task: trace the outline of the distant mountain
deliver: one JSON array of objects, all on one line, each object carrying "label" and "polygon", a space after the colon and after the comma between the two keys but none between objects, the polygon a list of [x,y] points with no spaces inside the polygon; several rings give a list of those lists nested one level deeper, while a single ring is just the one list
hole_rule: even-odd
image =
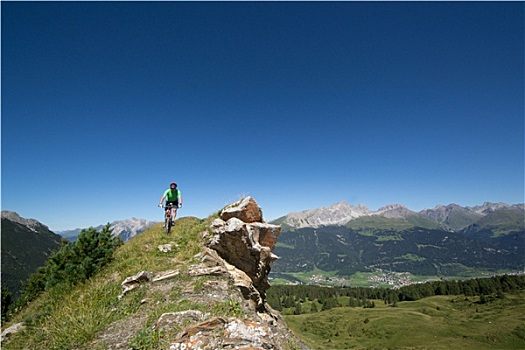
[{"label": "distant mountain", "polygon": [[350,220],[364,216],[371,215],[372,212],[364,205],[354,206],[345,201],[341,201],[331,206],[318,208],[318,209],[307,210],[295,213],[291,213],[274,221],[275,224],[279,224],[283,226],[283,228],[292,228],[315,227],[333,225],[344,225]]},{"label": "distant mountain", "polygon": [[[381,208],[371,214],[371,216],[375,217],[379,217],[389,219],[396,219],[406,223],[410,227],[420,227],[432,229],[433,228],[437,228],[440,226],[435,221],[427,218],[420,214],[410,210],[404,206],[400,204],[391,204]],[[394,220],[386,220],[391,222]]]},{"label": "distant mountain", "polygon": [[356,207],[341,201],[332,206],[290,214],[275,221],[283,226],[275,252],[281,258],[274,264],[273,274],[293,280],[296,273],[305,273],[315,271],[324,271],[331,274],[348,275],[361,271],[372,271],[379,269],[402,272],[410,272],[417,275],[461,275],[470,274],[475,271],[523,270],[525,266],[525,209],[523,204],[509,205],[501,203],[488,203],[472,208],[451,204],[415,212],[399,204],[394,204],[383,207],[374,212],[362,205]]},{"label": "distant mountain", "polygon": [[[400,204],[391,204],[374,211],[369,210],[366,206],[361,204],[357,207],[346,202],[342,201],[331,206],[291,213],[272,222],[282,225],[284,230],[288,230],[308,227],[315,228],[324,226],[337,225],[351,227],[387,227],[405,229],[409,227],[420,227],[432,229],[440,228],[449,231],[458,232],[476,223],[487,216],[489,222],[499,215],[490,213],[507,211],[516,217],[513,221],[515,228],[520,229],[520,224],[519,216],[521,212],[521,228],[523,228],[523,222],[524,204],[509,205],[504,203],[485,203],[481,206],[469,207],[464,207],[454,204],[450,204],[446,206],[439,205],[432,209],[426,209],[419,212],[414,212]],[[483,226],[490,225],[481,223]]]},{"label": "distant mountain", "polygon": [[450,231],[456,231],[468,226],[485,216],[482,211],[473,210],[469,208],[465,208],[455,204],[450,204],[446,206],[439,205],[432,209],[426,209],[420,212],[424,216],[440,225],[440,227]]},{"label": "distant mountain", "polygon": [[524,210],[525,206],[525,204],[521,203],[519,204],[509,205],[505,203],[495,203],[485,202],[484,204],[480,206],[468,207],[467,208],[479,213],[483,214],[487,214],[494,211],[501,209],[513,209]]},{"label": "distant mountain", "polygon": [[[132,238],[141,233],[150,227],[158,223],[158,222],[151,221],[143,219],[132,218],[125,220],[115,221],[111,223],[111,227],[113,230],[113,236],[120,236],[124,242],[125,242]],[[81,228],[77,228],[77,229],[65,231],[61,231],[57,232],[57,233],[71,241],[75,241],[82,230]],[[106,225],[100,225],[94,228],[97,230],[100,230]]]},{"label": "distant mountain", "polygon": [[22,225],[35,232],[49,230],[48,226],[45,225],[41,223],[34,219],[29,219],[20,217],[16,212],[6,210],[2,210],[1,213],[1,217],[17,223]]},{"label": "distant mountain", "polygon": [[474,223],[461,230],[462,233],[467,234],[471,234],[475,233],[479,236],[483,233],[489,238],[497,237],[503,235],[509,234],[513,232],[522,232],[524,227],[525,213],[523,205],[515,205],[511,206],[507,206],[492,210],[483,210],[487,214]]},{"label": "distant mountain", "polygon": [[15,296],[19,296],[22,285],[32,273],[36,272],[38,267],[43,266],[49,255],[52,251],[59,248],[62,237],[49,230],[48,227],[33,219],[27,219],[20,217],[17,213],[10,211],[1,211],[1,279],[2,287],[7,287]]}]

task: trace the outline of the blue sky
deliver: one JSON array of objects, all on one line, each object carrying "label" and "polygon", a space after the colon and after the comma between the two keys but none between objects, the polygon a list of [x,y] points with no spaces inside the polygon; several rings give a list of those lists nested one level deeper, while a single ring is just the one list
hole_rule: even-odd
[{"label": "blue sky", "polygon": [[171,181],[177,181],[185,201],[179,216],[205,217],[247,194],[258,200],[268,221],[294,211],[326,206],[342,200],[376,209],[391,203],[400,203],[416,211],[442,204],[476,205],[485,202],[523,203],[524,197],[524,3],[518,2],[155,2],[2,2],[2,99],[2,179],[2,210],[14,210],[24,217],[35,218],[56,231],[91,226],[132,217],[161,221],[163,212],[155,205]]}]

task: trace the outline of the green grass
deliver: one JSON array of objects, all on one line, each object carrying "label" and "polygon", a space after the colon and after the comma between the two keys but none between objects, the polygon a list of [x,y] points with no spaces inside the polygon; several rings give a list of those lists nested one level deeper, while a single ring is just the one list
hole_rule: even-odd
[{"label": "green grass", "polygon": [[382,349],[386,348],[411,349],[525,349],[525,292],[510,294],[503,299],[494,298],[491,302],[480,304],[478,298],[467,299],[463,296],[436,296],[413,302],[398,302],[397,307],[385,306],[382,300],[375,300],[376,308],[342,307],[317,313],[294,316],[286,314],[284,317],[289,327],[306,344],[313,350],[360,349]]},{"label": "green grass", "polygon": [[275,246],[277,247],[289,249],[294,249],[294,251],[296,247],[292,245],[284,243],[277,242]]},{"label": "green grass", "polygon": [[399,235],[388,235],[384,236],[381,236],[377,237],[376,242],[393,241],[401,241],[404,239]]},{"label": "green grass", "polygon": [[404,229],[408,229],[414,227],[414,225],[407,221],[402,219],[394,218],[387,218],[379,216],[370,216],[362,217],[349,221],[345,226],[353,229],[361,231],[360,233],[367,235],[373,235],[378,230],[386,230],[390,229],[395,231],[399,231]]},{"label": "green grass", "polygon": [[397,260],[401,260],[418,261],[425,261],[426,259],[426,258],[410,253],[409,253],[397,258],[394,259]]},{"label": "green grass", "polygon": [[[154,293],[150,295],[147,288],[139,288],[129,293],[120,300],[121,284],[124,279],[141,271],[160,272],[170,270],[186,271],[189,264],[197,263],[195,255],[202,251],[203,242],[202,233],[209,225],[211,218],[204,220],[193,218],[182,218],[177,221],[173,232],[169,236],[164,232],[161,224],[155,226],[135,237],[117,250],[114,260],[95,276],[84,283],[73,287],[57,287],[47,290],[14,317],[10,323],[25,322],[26,330],[15,335],[13,340],[2,344],[2,349],[78,349],[91,348],[88,344],[103,330],[112,323],[132,316],[139,317],[139,312],[146,312],[140,302],[145,297],[151,298],[154,302],[147,304],[147,312],[152,315],[147,321],[146,328],[164,312],[183,310],[184,302],[181,298],[181,293],[173,289],[167,302]],[[236,305],[196,305],[195,308],[221,315],[230,315],[238,312]],[[191,278],[180,275],[181,285],[192,285],[197,289],[202,287],[202,278]],[[139,343],[147,343],[157,338],[158,334],[146,334],[144,330],[136,336]],[[178,246],[169,253],[159,252],[158,245],[175,242]]]}]

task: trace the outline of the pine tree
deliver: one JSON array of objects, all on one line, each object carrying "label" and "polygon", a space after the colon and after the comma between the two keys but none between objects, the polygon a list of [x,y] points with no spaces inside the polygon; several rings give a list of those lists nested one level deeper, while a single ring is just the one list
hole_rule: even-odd
[{"label": "pine tree", "polygon": [[78,237],[76,242],[66,245],[55,254],[50,257],[47,267],[48,271],[48,286],[52,286],[64,282],[75,284],[84,281],[94,275],[99,269],[107,264],[112,260],[114,251],[123,243],[119,237],[113,237],[111,228],[109,223],[99,232],[92,227],[82,231]]},{"label": "pine tree", "polygon": [[325,300],[325,301],[322,308],[323,311],[331,309],[340,305],[335,297],[330,297]]},{"label": "pine tree", "polygon": [[317,304],[314,300],[311,305],[311,313],[315,313],[319,312],[317,305]]},{"label": "pine tree", "polygon": [[290,295],[289,295],[284,298],[283,305],[284,308],[289,308],[294,306],[295,304],[295,300],[294,296]]},{"label": "pine tree", "polygon": [[294,315],[298,315],[302,314],[302,307],[300,302],[296,302],[295,306]]}]

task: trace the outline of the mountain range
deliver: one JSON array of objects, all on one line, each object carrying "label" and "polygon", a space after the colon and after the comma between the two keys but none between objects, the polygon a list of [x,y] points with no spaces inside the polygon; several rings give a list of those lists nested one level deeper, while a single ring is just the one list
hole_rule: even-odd
[{"label": "mountain range", "polygon": [[354,206],[344,201],[331,206],[289,214],[272,222],[283,226],[275,252],[281,259],[275,263],[272,272],[276,276],[297,281],[296,274],[317,271],[348,277],[357,272],[371,272],[378,270],[409,272],[415,275],[450,276],[479,276],[482,272],[523,271],[525,267],[525,209],[523,204],[485,203],[479,206],[467,207],[451,204],[415,212],[399,204],[388,205],[373,212],[363,205]]},{"label": "mountain range", "polygon": [[[129,218],[131,219],[113,221],[110,225],[114,236],[120,236],[123,241],[125,242],[132,238],[141,233],[152,226],[159,222],[150,221],[145,219]],[[75,241],[83,229],[77,228],[78,229],[63,231],[59,231],[56,233],[71,241]],[[100,225],[94,228],[98,231],[101,230],[105,225]]]},{"label": "mountain range", "polygon": [[515,227],[523,227],[524,204],[518,204],[492,203],[486,202],[482,205],[471,207],[462,207],[456,204],[438,205],[434,208],[415,212],[400,204],[391,204],[380,208],[376,211],[372,211],[363,204],[356,206],[342,201],[329,206],[298,212],[293,212],[272,222],[282,225],[284,230],[291,230],[300,228],[311,227],[315,228],[323,226],[339,225],[340,226],[357,227],[361,225],[374,227],[385,223],[385,219],[396,219],[388,223],[409,227],[420,227],[432,229],[441,229],[456,232],[475,224],[483,226],[489,224],[494,212],[507,214]]}]

